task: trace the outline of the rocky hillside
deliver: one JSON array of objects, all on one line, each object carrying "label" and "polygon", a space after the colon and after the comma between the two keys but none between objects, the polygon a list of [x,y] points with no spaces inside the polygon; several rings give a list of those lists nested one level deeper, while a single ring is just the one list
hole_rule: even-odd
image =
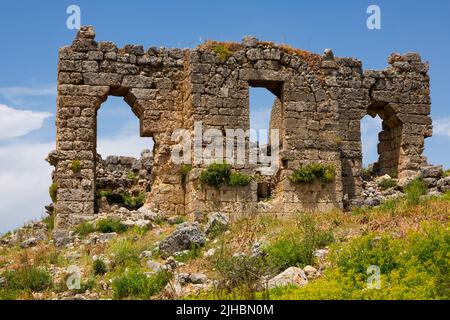
[{"label": "rocky hillside", "polygon": [[[422,170],[422,178],[416,178],[401,186],[403,182],[387,176],[365,181],[364,199],[349,212],[334,211],[318,214],[300,214],[288,218],[262,214],[235,221],[219,212],[205,216],[198,214],[192,222],[181,216],[167,216],[162,212],[154,212],[143,207],[130,209],[116,205],[111,206],[95,220],[78,225],[67,237],[52,237],[53,219],[51,215],[41,221],[32,223],[0,238],[0,299],[182,299],[226,299],[230,298],[245,299],[387,299],[433,299],[450,299],[450,204],[449,179],[441,169]],[[378,271],[381,277],[369,278]]]}]

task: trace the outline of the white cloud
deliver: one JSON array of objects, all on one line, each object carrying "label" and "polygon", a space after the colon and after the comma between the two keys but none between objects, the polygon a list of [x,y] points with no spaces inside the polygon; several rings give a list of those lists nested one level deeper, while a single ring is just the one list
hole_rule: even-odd
[{"label": "white cloud", "polygon": [[2,104],[0,104],[0,140],[5,139],[17,137],[25,135],[34,130],[39,129],[42,127],[44,120],[52,116],[52,113],[43,112],[39,112],[28,110],[20,110],[12,108]]},{"label": "white cloud", "polygon": [[[51,173],[53,168],[44,160],[48,153],[55,148],[54,143],[41,143],[37,144],[22,144],[0,147],[0,234],[21,226],[25,223],[29,221],[38,219],[44,216],[45,211],[44,206],[51,202],[48,193],[48,188],[51,183]],[[100,138],[98,141],[98,152],[104,156],[111,155],[124,155],[138,157],[143,149],[152,149],[153,145],[153,141],[149,138],[131,137],[124,135],[114,138]]]},{"label": "white cloud", "polygon": [[450,137],[450,118],[443,118],[434,121],[434,126],[433,133],[436,135],[445,136]]},{"label": "white cloud", "polygon": [[44,213],[44,205],[50,203],[50,199],[48,193],[48,188],[51,183],[51,174],[52,168],[44,159],[50,150],[54,149],[53,143],[42,143],[38,144],[20,145],[1,147],[0,152],[0,191],[1,198],[0,205],[0,232],[4,232],[20,226],[29,221],[35,219],[42,217]]},{"label": "white cloud", "polygon": [[13,87],[0,87],[0,95],[4,97],[9,100],[14,101],[17,97],[32,96],[49,96],[56,95],[56,84],[48,84],[46,85],[35,86],[25,87],[21,86]]}]

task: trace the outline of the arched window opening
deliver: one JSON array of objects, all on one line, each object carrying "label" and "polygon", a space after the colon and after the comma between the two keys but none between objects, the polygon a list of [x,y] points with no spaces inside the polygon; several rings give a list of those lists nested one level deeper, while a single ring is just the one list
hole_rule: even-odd
[{"label": "arched window opening", "polygon": [[120,97],[110,96],[100,107],[97,113],[97,140],[96,144],[97,150],[96,173],[96,212],[108,212],[114,204],[130,210],[134,210],[142,206],[151,187],[151,172],[153,161],[153,138],[140,138],[139,120],[124,100]]}]

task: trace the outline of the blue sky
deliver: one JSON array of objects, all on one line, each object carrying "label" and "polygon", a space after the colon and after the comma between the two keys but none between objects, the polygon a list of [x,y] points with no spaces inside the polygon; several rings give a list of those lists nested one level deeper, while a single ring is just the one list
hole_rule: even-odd
[{"label": "blue sky", "polygon": [[[397,1],[241,1],[139,1],[27,1],[2,1],[0,16],[0,39],[1,43],[0,76],[0,178],[0,232],[16,227],[28,220],[40,217],[43,213],[43,205],[49,202],[47,193],[51,169],[43,160],[48,152],[54,148],[55,129],[54,124],[58,47],[72,43],[75,31],[66,29],[66,8],[73,4],[80,6],[82,25],[95,25],[98,41],[112,41],[121,46],[127,43],[140,44],[145,46],[194,47],[206,39],[238,41],[245,35],[252,34],[260,39],[289,44],[295,47],[320,53],[326,48],[332,48],[335,55],[356,57],[362,60],[365,69],[380,69],[385,67],[390,53],[418,51],[430,64],[432,111],[436,134],[426,142],[426,153],[430,162],[450,167],[450,76],[450,47],[449,0],[423,2]],[[99,147],[102,154],[110,153],[138,155],[140,150],[151,145],[149,139],[138,138],[138,123],[127,106],[119,98],[110,98],[102,108],[99,117]],[[273,96],[263,90],[255,90],[252,94],[252,121],[259,123],[267,123]],[[380,128],[379,122],[364,119],[364,159],[366,163],[376,160],[376,135]],[[382,30],[370,30],[366,28],[367,8],[371,3],[381,7]]]}]

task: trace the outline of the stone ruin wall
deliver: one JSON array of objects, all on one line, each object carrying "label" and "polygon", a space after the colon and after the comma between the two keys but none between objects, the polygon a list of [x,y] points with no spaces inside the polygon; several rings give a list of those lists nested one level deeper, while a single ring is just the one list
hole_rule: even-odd
[{"label": "stone ruin wall", "polygon": [[[206,45],[193,49],[179,49],[151,48],[144,52],[143,46],[129,45],[119,49],[111,42],[96,42],[93,27],[82,27],[72,45],[59,50],[57,114],[57,148],[49,161],[55,166],[54,179],[58,186],[56,208],[58,229],[65,229],[83,220],[95,217],[96,179],[99,165],[96,148],[96,133],[97,111],[109,95],[122,96],[140,122],[140,136],[153,138],[154,142],[151,189],[145,205],[170,215],[189,214],[221,210],[234,215],[254,213],[262,209],[258,199],[258,185],[256,181],[245,187],[227,187],[214,188],[200,185],[198,178],[205,165],[194,165],[185,184],[181,182],[180,166],[171,163],[172,132],[179,127],[194,131],[194,122],[202,120],[203,130],[214,128],[223,132],[227,129],[249,129],[249,90],[250,86],[267,88],[277,96],[272,112],[271,127],[280,129],[280,171],[270,179],[273,200],[271,205],[263,210],[284,214],[299,210],[318,211],[336,207],[340,208],[360,195],[362,162],[360,122],[365,115],[379,115],[383,121],[383,130],[379,136],[377,172],[404,175],[417,171],[427,161],[422,155],[425,138],[431,136],[431,128],[428,67],[417,54],[391,55],[388,68],[380,71],[363,71],[361,62],[355,59],[334,57],[330,49],[319,55],[246,37],[242,43],[233,44],[233,56],[223,59]],[[334,164],[337,170],[335,182],[327,184],[293,185],[288,178],[294,169],[311,162]],[[248,174],[257,175],[255,164],[233,168]],[[81,162],[81,171],[75,173],[69,168],[75,159]]]}]

